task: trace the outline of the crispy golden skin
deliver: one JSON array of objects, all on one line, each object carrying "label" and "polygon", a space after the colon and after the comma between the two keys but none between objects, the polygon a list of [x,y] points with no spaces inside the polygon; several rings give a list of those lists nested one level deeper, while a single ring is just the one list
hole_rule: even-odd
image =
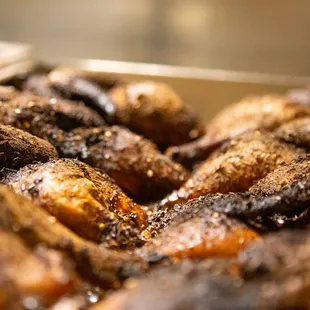
[{"label": "crispy golden skin", "polygon": [[0,254],[1,268],[13,282],[20,293],[21,297],[33,297],[37,299],[41,305],[49,305],[62,295],[73,292],[77,287],[78,283],[78,279],[74,271],[73,265],[60,253],[54,250],[48,249],[41,245],[30,250],[16,235],[0,230]]},{"label": "crispy golden skin", "polygon": [[248,190],[254,182],[262,178],[281,164],[290,162],[294,158],[304,152],[278,141],[270,134],[259,131],[254,131],[229,142],[216,152],[207,160],[200,165],[189,180],[178,190],[169,195],[158,204],[163,208],[168,208],[177,203],[208,194],[235,192],[240,192]]},{"label": "crispy golden skin", "polygon": [[296,159],[285,165],[279,167],[265,176],[264,178],[260,180],[249,189],[249,192],[254,196],[269,196],[281,191],[285,187],[290,184],[294,182],[301,181],[305,178],[309,176],[310,178],[310,156],[306,155]]},{"label": "crispy golden skin", "polygon": [[59,151],[61,156],[77,158],[107,173],[119,186],[136,199],[140,200],[158,200],[173,190],[179,188],[191,175],[179,164],[172,161],[168,158],[160,153],[156,146],[151,142],[135,134],[124,128],[117,126],[102,126],[100,127],[85,129],[76,129],[69,134],[63,137],[59,136],[54,143]]},{"label": "crispy golden skin", "polygon": [[184,143],[196,138],[203,133],[203,129],[195,113],[186,105],[182,101],[178,95],[166,84],[149,81],[142,81],[113,88],[110,93],[113,100],[116,106],[116,118],[117,122],[145,136],[160,145],[175,145]]},{"label": "crispy golden skin", "polygon": [[134,255],[130,255],[107,249],[102,246],[86,240],[80,237],[68,229],[44,210],[36,206],[27,199],[15,193],[4,186],[0,186],[0,228],[6,231],[15,233],[23,239],[28,244],[32,246],[40,244],[44,244],[49,248],[58,250],[70,256],[74,261],[80,274],[84,277],[100,285],[104,288],[117,288],[123,280],[128,277],[136,275],[146,269],[146,265],[141,259]]},{"label": "crispy golden skin", "polygon": [[54,159],[58,157],[58,155],[55,149],[51,144],[28,133],[24,131],[14,128],[10,126],[0,125],[0,168],[17,169],[28,164],[39,162],[45,162],[50,159]]},{"label": "crispy golden skin", "polygon": [[287,164],[279,167],[260,180],[249,189],[250,194],[256,200],[260,199],[260,197],[267,197],[265,204],[265,210],[268,203],[268,197],[270,200],[274,197],[282,202],[283,205],[274,206],[274,212],[271,214],[272,206],[272,201],[270,204],[270,210],[267,215],[262,209],[261,215],[251,220],[252,225],[256,226],[261,229],[268,230],[276,230],[286,228],[309,228],[310,224],[310,214],[308,206],[307,180],[310,176],[310,157],[308,155],[298,158]]},{"label": "crispy golden skin", "polygon": [[[206,208],[215,212],[223,213],[231,217],[236,217],[247,223],[258,230],[266,232],[287,228],[296,228],[300,229],[309,228],[310,224],[310,213],[308,208],[310,199],[309,192],[310,184],[309,155],[305,155],[297,158],[287,164],[281,165],[261,179],[250,188],[248,192],[243,193],[213,194],[200,197],[197,203],[201,204],[200,208]],[[167,218],[171,211],[166,214],[166,210],[160,210],[153,216],[151,225],[147,229],[148,232],[157,231],[165,227]],[[172,207],[172,211],[182,209],[182,205]]]},{"label": "crispy golden skin", "polygon": [[[53,70],[48,76],[49,84],[61,92],[63,96],[72,99],[80,99],[93,108],[101,113],[110,124],[114,123],[124,125],[134,131],[139,133],[161,145],[173,145],[188,142],[204,133],[202,127],[197,117],[191,109],[183,103],[179,96],[166,84],[149,81],[143,81],[135,83],[123,84],[113,77],[102,74],[86,72],[82,70],[74,69],[66,67],[61,67]],[[112,88],[108,97],[102,89]]]},{"label": "crispy golden skin", "polygon": [[[218,223],[212,223],[207,220],[199,218],[195,218],[181,224],[173,228],[169,228],[155,239],[151,241],[151,245],[143,250],[150,251],[153,255],[168,256],[174,259],[179,258],[196,258],[219,257],[227,257],[236,255],[246,244],[258,238],[257,234],[254,230],[250,229],[236,221],[228,219],[226,223],[223,215],[219,217],[224,221],[218,221]],[[212,220],[212,213],[210,215]]]},{"label": "crispy golden skin", "polygon": [[256,129],[264,129],[271,131],[275,129],[280,125],[289,121],[306,115],[310,115],[310,106],[293,101],[281,96],[271,95],[264,95],[266,96],[249,97],[231,105],[224,109],[208,124],[205,136],[191,143],[177,147],[173,147],[167,150],[166,154],[175,160],[187,166],[191,166],[197,162],[206,159],[208,155],[226,141],[246,132]]},{"label": "crispy golden skin", "polygon": [[32,200],[34,204],[45,209],[67,226],[83,237],[97,242],[101,242],[108,247],[117,248],[129,247],[141,243],[139,236],[139,232],[147,226],[146,216],[143,210],[129,199],[108,176],[77,160],[63,159],[40,164],[27,166],[16,173],[9,175],[6,181],[15,191]]},{"label": "crispy golden skin", "polygon": [[[159,216],[159,221],[157,225],[155,223],[145,230],[144,235],[150,241],[140,250],[143,255],[154,254],[160,256],[168,256],[174,259],[179,258],[187,258],[227,257],[236,255],[245,245],[259,237],[257,233],[238,220],[230,218],[223,214],[209,210],[205,205],[201,204],[199,199],[194,199],[177,209],[168,211],[161,219]],[[155,235],[157,237],[153,239],[149,238]]]},{"label": "crispy golden skin", "polygon": [[[0,113],[0,122],[20,128],[49,141],[55,146],[61,157],[77,158],[105,171],[123,188],[134,197],[143,200],[158,200],[173,190],[179,188],[183,182],[189,178],[189,173],[180,165],[172,161],[160,153],[156,146],[149,141],[123,128],[115,126],[110,127],[106,126],[96,127],[103,124],[102,119],[94,112],[81,105],[67,101],[29,96],[19,94],[15,99],[4,103]],[[79,129],[76,127],[84,127]]]}]

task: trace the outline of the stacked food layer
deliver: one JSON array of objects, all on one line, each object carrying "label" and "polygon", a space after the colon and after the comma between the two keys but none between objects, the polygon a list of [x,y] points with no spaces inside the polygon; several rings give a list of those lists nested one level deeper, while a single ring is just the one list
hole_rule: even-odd
[{"label": "stacked food layer", "polygon": [[0,90],[0,309],[48,309],[52,310],[147,309],[168,310],[199,309],[309,309],[310,257],[309,211],[310,191],[310,103],[293,94],[252,96],[226,107],[209,124],[203,124],[195,112],[167,84],[151,81],[126,82],[106,74],[96,74],[68,67],[60,67],[41,73],[34,72],[11,78]]}]

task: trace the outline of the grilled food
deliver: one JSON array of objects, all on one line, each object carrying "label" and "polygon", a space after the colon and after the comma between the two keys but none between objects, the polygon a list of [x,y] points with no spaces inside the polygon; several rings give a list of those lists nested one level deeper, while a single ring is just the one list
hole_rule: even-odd
[{"label": "grilled food", "polygon": [[[106,78],[95,73],[91,73],[66,67],[55,68],[47,77],[40,77],[30,78],[24,85],[24,90],[38,95],[62,97],[73,100],[80,100],[101,114],[109,124],[117,124],[125,126],[162,146],[166,146],[180,144],[188,142],[200,136],[203,132],[203,127],[195,114],[167,84],[150,81],[143,81],[136,83],[123,84],[114,80],[110,81]],[[111,88],[108,94],[103,88]]]},{"label": "grilled food", "polygon": [[299,101],[295,101],[285,97],[274,95],[259,96],[249,97],[231,105],[224,109],[207,125],[206,134],[202,137],[191,143],[176,147],[173,147],[167,150],[166,154],[175,160],[189,167],[196,163],[205,159],[216,149],[225,142],[235,138],[239,135],[257,129],[264,129],[268,131],[272,131],[282,124],[294,119],[310,114],[310,106],[303,104]]},{"label": "grilled food", "polygon": [[146,216],[145,212],[122,192],[113,182],[108,176],[77,160],[63,159],[51,161],[43,164],[28,165],[16,173],[7,175],[5,183],[10,186],[18,193],[33,201],[34,204],[45,209],[67,226],[81,236],[87,239],[102,243],[108,247],[119,248],[133,246],[139,244],[139,232],[146,227]]},{"label": "grilled food", "polygon": [[54,159],[58,157],[58,155],[55,149],[51,144],[28,133],[24,131],[8,126],[0,125],[0,169],[6,168],[9,169],[17,169],[31,163],[40,162],[45,162],[50,159]]},{"label": "grilled food", "polygon": [[58,139],[54,143],[62,156],[67,157],[78,158],[94,167],[106,172],[117,184],[133,197],[138,200],[154,200],[159,199],[175,189],[179,188],[190,176],[189,172],[179,164],[172,161],[167,157],[160,153],[156,146],[151,142],[135,134],[124,128],[117,126],[103,126],[87,129],[78,129],[74,130],[67,135]]},{"label": "grilled food", "polygon": [[[304,98],[296,98],[290,93],[283,96],[270,95],[248,98],[225,109],[207,127],[206,135],[199,139],[203,127],[195,115],[167,85],[151,81],[126,84],[112,77],[61,67],[53,70],[47,75],[29,74],[14,82],[24,93],[10,87],[0,87],[0,309],[54,310],[147,309],[165,310],[210,309],[218,310],[239,309],[310,309],[309,243],[310,203],[309,106]],[[193,142],[168,149],[167,154],[194,169],[192,173],[159,151],[168,146],[186,143],[196,138]]]},{"label": "grilled food", "polygon": [[8,232],[14,233],[31,246],[38,244],[44,244],[49,248],[57,250],[67,255],[72,258],[82,276],[106,288],[116,288],[120,286],[121,281],[131,276],[138,274],[146,268],[145,263],[139,257],[107,249],[102,246],[86,240],[80,237],[71,231],[49,214],[45,210],[34,205],[33,203],[21,196],[16,194],[4,186],[0,186],[0,199],[1,203],[0,214],[0,228]]},{"label": "grilled food", "polygon": [[[153,224],[143,234],[146,238],[151,240],[141,250],[142,255],[168,256],[174,259],[187,257],[192,258],[223,257],[235,256],[246,244],[260,237],[257,233],[238,220],[217,212],[210,211],[207,206],[203,206],[199,200],[193,200],[182,206],[182,210],[175,209],[169,211],[161,217],[157,215],[153,220]],[[157,235],[157,238],[151,238]]]},{"label": "grilled food", "polygon": [[217,151],[208,159],[200,165],[189,180],[178,190],[173,192],[165,198],[159,204],[159,208],[168,208],[176,203],[184,202],[190,199],[198,197],[202,195],[233,192],[240,192],[248,190],[255,182],[260,179],[280,165],[289,162],[304,152],[287,144],[279,142],[270,134],[259,131],[255,131],[243,135],[236,139],[232,140]]},{"label": "grilled food", "polygon": [[[241,309],[253,310],[270,309],[309,309],[310,305],[308,296],[309,292],[309,232],[286,231],[270,235],[263,240],[257,241],[247,247],[240,255],[236,265],[230,261],[225,262],[232,267],[220,270],[219,274],[208,268],[208,260],[202,263],[192,262],[181,262],[173,266],[157,269],[139,280],[129,282],[127,288],[111,296],[90,310],[143,310],[147,304],[148,309],[168,309],[175,310],[192,309],[196,310],[205,309],[218,310]],[[223,265],[220,261],[216,265]]]},{"label": "grilled food", "polygon": [[[0,249],[1,273],[5,274],[12,283],[18,290],[19,294],[18,299],[27,303],[27,299],[36,298],[41,305],[46,306],[51,304],[61,296],[67,294],[74,292],[79,284],[78,278],[74,271],[74,265],[59,252],[54,250],[49,249],[44,246],[40,245],[30,248],[17,236],[4,230],[0,230]],[[14,298],[14,291],[12,289],[13,297],[8,290],[5,296],[6,299]]]},{"label": "grilled food", "polygon": [[183,182],[189,178],[189,173],[181,166],[160,153],[156,146],[149,141],[123,128],[115,126],[103,126],[103,120],[99,115],[82,104],[70,101],[59,100],[54,98],[50,99],[31,95],[24,95],[15,91],[15,98],[1,103],[0,123],[10,125],[24,130],[48,141],[55,146],[61,157],[78,158],[107,173],[123,188],[133,197],[143,200],[155,200],[163,197],[172,190],[180,187]]},{"label": "grilled food", "polygon": [[276,137],[281,140],[303,148],[309,151],[310,147],[310,117],[304,117],[302,118],[296,119],[284,124],[277,129],[275,133]]}]

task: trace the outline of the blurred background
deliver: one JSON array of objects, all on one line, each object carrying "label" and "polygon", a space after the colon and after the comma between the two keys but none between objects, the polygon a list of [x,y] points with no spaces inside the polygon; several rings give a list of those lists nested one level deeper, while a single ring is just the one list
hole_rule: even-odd
[{"label": "blurred background", "polygon": [[0,0],[0,40],[19,41],[33,44],[39,57],[81,57],[144,62],[246,71],[251,71],[310,76],[310,0],[130,0],[55,0],[51,1],[37,0]]}]

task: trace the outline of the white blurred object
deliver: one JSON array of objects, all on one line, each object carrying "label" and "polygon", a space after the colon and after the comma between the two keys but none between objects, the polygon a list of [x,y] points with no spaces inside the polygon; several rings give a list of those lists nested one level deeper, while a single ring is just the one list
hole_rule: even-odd
[{"label": "white blurred object", "polygon": [[34,67],[35,63],[31,46],[17,43],[13,43],[3,42],[0,41],[0,82],[3,82],[17,75],[30,71]]}]

